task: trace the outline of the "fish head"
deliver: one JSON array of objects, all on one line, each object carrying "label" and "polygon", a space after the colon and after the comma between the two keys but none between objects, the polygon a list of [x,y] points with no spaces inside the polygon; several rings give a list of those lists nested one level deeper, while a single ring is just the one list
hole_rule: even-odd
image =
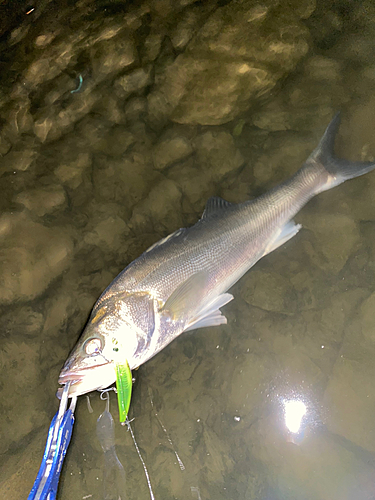
[{"label": "fish head", "polygon": [[128,362],[131,368],[135,368],[133,360],[139,343],[139,332],[128,315],[124,314],[122,301],[110,301],[95,308],[78,342],[71,352],[60,373],[59,384],[70,382],[69,397],[74,395],[78,396],[99,389],[103,389],[114,383],[116,378],[115,364]]}]

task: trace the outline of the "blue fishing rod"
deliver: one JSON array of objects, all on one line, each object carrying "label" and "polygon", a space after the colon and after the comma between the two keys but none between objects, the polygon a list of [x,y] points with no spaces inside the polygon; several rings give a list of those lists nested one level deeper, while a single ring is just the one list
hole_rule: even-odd
[{"label": "blue fishing rod", "polygon": [[69,409],[68,406],[68,397],[70,382],[65,385],[61,399],[59,409],[51,421],[44,453],[41,465],[36,479],[27,500],[55,500],[57,492],[60,475],[63,463],[71,438],[74,421],[74,413],[77,397],[73,396]]}]

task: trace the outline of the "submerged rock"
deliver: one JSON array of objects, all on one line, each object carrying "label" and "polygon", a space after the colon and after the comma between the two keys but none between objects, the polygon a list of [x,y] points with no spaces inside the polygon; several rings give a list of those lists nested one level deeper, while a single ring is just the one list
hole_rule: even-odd
[{"label": "submerged rock", "polygon": [[52,185],[41,189],[32,189],[21,193],[16,196],[15,201],[25,206],[30,211],[39,216],[43,216],[49,213],[51,213],[60,208],[60,210],[66,201],[66,194],[64,190],[61,186]]},{"label": "submerged rock", "polygon": [[160,121],[161,116],[167,116],[177,123],[211,125],[226,123],[245,110],[271,91],[279,80],[295,67],[299,60],[307,53],[309,36],[306,28],[301,24],[297,13],[290,8],[288,2],[280,2],[276,8],[271,1],[255,4],[251,1],[237,1],[218,8],[210,15],[204,25],[186,47],[186,52],[180,55],[167,67],[163,81],[149,96],[149,107],[152,119]]},{"label": "submerged rock", "polygon": [[24,171],[28,170],[33,163],[37,155],[35,148],[32,149],[26,148],[22,144],[19,148],[9,151],[2,160],[2,168],[7,171]]},{"label": "submerged rock", "polygon": [[64,154],[64,156],[66,159],[62,161],[58,167],[53,171],[59,182],[60,182],[72,189],[76,189],[81,185],[83,181],[84,173],[87,169],[91,167],[91,156],[87,153],[78,153],[75,158],[70,161]]},{"label": "submerged rock", "polygon": [[3,315],[0,321],[0,327],[4,337],[11,338],[22,333],[23,336],[29,338],[38,337],[42,330],[45,318],[44,318],[43,314],[38,311],[33,309],[29,306],[25,306],[18,310],[16,316],[13,312]]},{"label": "submerged rock", "polygon": [[373,453],[375,452],[375,436],[373,432],[373,411],[375,404],[375,396],[369,384],[369,380],[373,380],[375,376],[375,370],[373,362],[375,351],[372,345],[357,346],[349,350],[338,357],[326,390],[324,394],[323,404],[325,409],[324,422],[330,432],[343,437],[348,441]]},{"label": "submerged rock", "polygon": [[60,275],[68,266],[72,257],[73,243],[71,236],[65,229],[57,228],[48,228],[42,224],[36,223],[21,214],[4,214],[0,221],[0,229],[3,239],[0,247],[1,261],[1,274],[0,303],[5,304],[21,300],[31,300],[45,291],[52,281]]},{"label": "submerged rock", "polygon": [[152,67],[147,65],[146,67],[137,69],[120,77],[115,81],[114,85],[117,96],[121,99],[127,98],[130,94],[139,92],[152,83],[152,73],[151,75]]},{"label": "submerged rock", "polygon": [[7,375],[7,385],[1,387],[1,410],[4,415],[12,415],[12,419],[4,419],[2,426],[2,438],[0,444],[0,454],[4,453],[12,447],[16,447],[25,436],[42,425],[48,426],[48,418],[45,412],[40,411],[40,401],[46,399],[44,394],[39,395],[36,391],[30,391],[30,387],[39,387],[43,381],[39,361],[39,354],[40,346],[38,340],[24,342],[10,339],[2,343],[1,352],[1,367]]},{"label": "submerged rock", "polygon": [[304,226],[313,231],[314,237],[314,247],[307,250],[307,252],[313,263],[323,270],[335,273],[338,273],[344,266],[359,243],[360,237],[359,227],[350,215],[326,213],[323,218],[316,215],[318,214],[311,212],[304,215]]},{"label": "submerged rock", "polygon": [[[34,425],[33,430],[32,439],[27,441],[27,445],[23,446],[22,453],[10,454],[8,462],[2,463],[2,475],[0,483],[0,498],[11,500],[16,500],[27,497],[35,480],[38,469],[39,469],[44,446],[47,435],[47,431],[46,426],[41,427],[41,422],[38,422],[39,425]],[[10,434],[14,433],[12,428]],[[22,410],[20,414],[25,414]],[[12,414],[15,413],[13,408]],[[5,430],[3,426],[3,433]]]},{"label": "submerged rock", "polygon": [[194,152],[191,142],[187,136],[171,131],[173,132],[165,134],[153,149],[153,161],[154,165],[157,170],[163,170],[175,163],[183,160]]},{"label": "submerged rock", "polygon": [[232,136],[228,132],[220,130],[208,131],[198,136],[194,141],[194,146],[196,150],[197,162],[202,170],[209,172],[211,180],[215,182],[219,181],[228,174],[236,171],[244,164],[244,159],[241,153],[236,147]]},{"label": "submerged rock", "polygon": [[165,179],[155,186],[151,191],[146,199],[137,204],[134,208],[131,219],[131,226],[133,230],[145,232],[152,229],[162,235],[165,235],[177,228],[182,226],[181,201],[182,195],[180,190],[175,182],[171,180]]},{"label": "submerged rock", "polygon": [[375,343],[375,313],[374,315],[375,307],[375,293],[373,293],[362,303],[361,308],[361,319],[362,333],[366,339],[374,343]]},{"label": "submerged rock", "polygon": [[292,314],[296,312],[297,304],[297,294],[290,282],[284,277],[278,273],[274,273],[255,270],[249,276],[245,278],[242,284],[243,289],[242,296],[247,303],[265,310],[288,314]]}]

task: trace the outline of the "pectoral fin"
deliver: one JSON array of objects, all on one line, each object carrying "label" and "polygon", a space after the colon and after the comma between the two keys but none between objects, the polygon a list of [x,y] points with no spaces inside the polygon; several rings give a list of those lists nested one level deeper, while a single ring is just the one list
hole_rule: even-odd
[{"label": "pectoral fin", "polygon": [[229,302],[234,298],[231,294],[225,293],[220,295],[210,302],[203,308],[199,312],[196,317],[191,320],[187,326],[184,331],[187,331],[200,328],[212,326],[216,326],[227,323],[227,318],[221,313],[220,308]]},{"label": "pectoral fin", "polygon": [[204,296],[206,287],[208,280],[208,276],[206,272],[202,271],[196,273],[190,277],[175,289],[175,290],[166,301],[161,311],[168,314],[173,320],[181,319],[185,317],[189,312],[198,308]]}]

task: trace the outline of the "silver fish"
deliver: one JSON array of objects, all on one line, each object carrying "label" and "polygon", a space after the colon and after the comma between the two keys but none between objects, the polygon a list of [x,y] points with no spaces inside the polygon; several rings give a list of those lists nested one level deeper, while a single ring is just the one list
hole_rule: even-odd
[{"label": "silver fish", "polygon": [[192,227],[178,230],[155,244],[129,265],[116,277],[96,302],[89,320],[80,339],[68,358],[59,377],[60,385],[72,380],[69,395],[79,395],[101,388],[107,387],[115,381],[114,363],[121,353],[121,359],[127,360],[131,370],[139,367],[165,347],[183,332],[203,327],[225,324],[227,320],[219,309],[234,298],[227,291],[261,258],[285,243],[302,228],[291,219],[315,195],[338,185],[346,180],[360,176],[375,169],[375,162],[353,162],[336,158],[333,153],[335,138],[341,118],[337,114],[326,130],[319,144],[298,172],[288,180],[256,199],[238,204],[232,204],[218,197],[210,198],[200,220]]}]

